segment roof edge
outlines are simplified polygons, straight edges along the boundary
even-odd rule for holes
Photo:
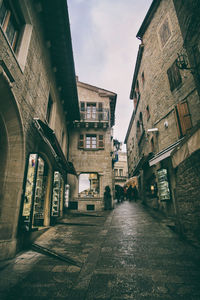
[[[136,36],[138,38],[142,39],[144,34],[148,27],[157,9],[160,4],[160,2],[163,0],[153,0],[153,1],[147,13],[139,30]]]

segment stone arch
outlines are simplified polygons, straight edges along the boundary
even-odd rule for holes
[[[3,158],[0,167],[0,178],[1,176],[0,186],[1,190],[0,195],[0,235],[3,242],[1,243],[0,256],[4,258],[14,256],[16,249],[16,237],[22,189],[24,165],[24,138],[21,118],[15,98],[13,94],[11,85],[7,77],[4,72],[0,70],[0,90],[1,94],[0,107],[0,131],[2,135],[1,138],[0,157]]]

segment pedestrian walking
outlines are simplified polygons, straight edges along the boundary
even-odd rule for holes
[[[133,195],[133,190],[132,185],[130,185],[127,190],[127,197],[129,201],[132,201]]]
[[[108,186],[105,187],[104,198],[104,209],[107,210],[111,209],[111,198],[110,187]]]

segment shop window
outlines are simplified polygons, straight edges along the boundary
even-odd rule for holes
[[[47,108],[46,119],[48,123],[50,123],[52,114],[53,101],[50,95],[49,96]]]
[[[180,74],[180,70],[178,68],[176,64],[176,60],[172,65],[167,71],[168,78],[170,86],[170,90],[173,91],[182,83],[182,79]]]
[[[31,154],[29,155],[25,185],[24,201],[22,214],[23,222],[25,226],[26,230],[30,230],[31,226],[43,226],[44,218],[44,206],[46,191],[47,176],[48,172],[48,167],[44,160],[36,154]]]
[[[9,5],[14,3],[13,1],[1,0],[0,1],[0,23],[1,27],[5,34],[10,44],[14,51],[16,50],[16,47],[19,36],[19,33],[21,29],[22,25],[18,15],[16,13],[13,8],[14,8],[13,4],[12,7]]]
[[[79,176],[79,197],[94,198],[99,196],[99,177],[97,173],[81,173]]]
[[[186,100],[185,101],[178,103],[175,108],[175,117],[177,125],[178,133],[179,137],[181,137],[187,134],[187,133],[192,127],[191,116],[189,110],[188,104]]]

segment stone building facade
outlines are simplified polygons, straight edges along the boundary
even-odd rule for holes
[[[0,165],[0,260],[12,257],[39,228],[44,228],[54,222],[55,217],[62,216],[64,196],[64,189],[68,172],[75,173],[73,166],[68,160],[69,148],[68,128],[70,123],[79,118],[79,110],[71,40],[67,6],[66,1],[47,1],[31,1],[18,0],[14,1],[0,0],[0,154],[1,158]],[[59,22],[53,22],[59,18]]]
[[[198,65],[199,53],[199,39],[198,30],[192,30],[192,23],[194,19],[196,1],[191,1],[189,11],[187,5],[174,0],[161,0],[153,1],[139,30],[137,36],[141,41],[138,52],[133,78],[130,97],[133,101],[133,112],[125,140],[128,153],[128,165],[129,177],[137,175],[140,194],[142,201],[153,208],[162,210],[166,215],[174,218],[177,230],[187,235],[195,235],[200,226],[197,216],[200,210],[200,205],[198,193],[199,177],[197,173],[200,147],[199,136],[200,106],[198,81],[199,77]],[[199,13],[194,21],[199,24]],[[186,192],[189,185],[191,193]],[[196,166],[193,165],[192,161],[196,161]],[[192,44],[189,45],[189,39]]]
[[[127,158],[127,153],[125,152],[119,151],[118,154],[118,160],[114,165],[114,178],[115,186],[118,185],[122,186],[123,187],[126,182],[128,178]]]
[[[69,208],[81,211],[99,211],[104,209],[104,197],[105,187],[109,186],[111,191],[111,195],[113,195],[113,183],[112,154],[113,148],[112,129],[115,119],[116,94],[112,92],[84,83],[77,80],[78,95],[80,110],[80,121],[74,121],[74,127],[71,131],[70,138],[70,159],[73,163],[78,174],[77,178],[69,176],[70,188],[70,199]],[[110,206],[114,206],[112,202]]]

